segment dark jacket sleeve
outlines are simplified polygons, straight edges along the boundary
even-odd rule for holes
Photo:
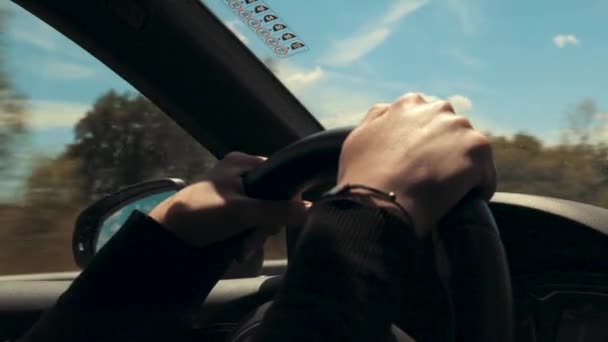
[[[23,341],[183,341],[188,340],[192,325],[192,316],[233,260],[233,251],[230,240],[201,249],[193,248],[173,235],[149,217],[139,212],[135,212],[116,235],[103,247],[90,264],[59,299],[55,307],[38,322]]]
[[[341,197],[328,199],[314,205],[311,209],[291,260],[281,288],[255,336],[254,341],[386,341],[389,335],[391,323],[396,314],[408,281],[416,263],[420,243],[405,220],[362,199]]]
[[[315,204],[312,208],[282,286],[256,337],[257,341],[379,341],[388,334],[390,323],[410,268],[414,264],[416,241],[405,223],[400,218],[370,204],[346,198],[335,198]],[[53,309],[43,317],[23,341],[188,341],[192,316],[232,261],[234,241],[229,240],[201,249],[192,248],[145,215],[135,212],[120,231],[109,241],[61,298]]]

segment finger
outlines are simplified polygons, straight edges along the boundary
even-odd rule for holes
[[[484,199],[488,201],[492,198],[495,193],[497,189],[498,182],[497,181],[497,173],[496,168],[493,161],[493,156],[490,155],[489,160],[487,160],[485,166],[483,170],[482,180],[482,184],[479,190],[481,195]]]
[[[455,114],[455,111],[451,103],[447,101],[436,101],[429,104],[433,109],[436,113],[444,113]]]
[[[493,153],[488,139],[482,133],[475,131],[471,131],[471,142],[473,146],[471,150],[471,155],[477,175],[479,180],[476,188],[485,200],[490,200],[496,191],[497,187],[497,174],[493,158]]]
[[[218,166],[225,166],[229,167],[237,173],[242,174],[264,163],[268,159],[265,157],[249,155],[241,152],[231,152],[224,157],[218,164]]]
[[[307,210],[311,208],[313,204],[312,202],[308,201],[302,201],[305,208],[305,210]]]
[[[390,104],[384,103],[380,103],[375,105],[368,111],[368,112],[361,122],[361,124],[366,124],[379,117],[386,113],[390,107]]]
[[[407,94],[401,96],[394,101],[393,106],[405,107],[409,107],[417,105],[426,104],[427,102],[421,94],[417,93],[405,93]]]
[[[481,193],[484,199],[488,201],[491,199],[496,192],[498,183],[497,171],[495,166],[493,162],[489,165],[488,165],[486,169],[486,173],[485,180],[486,178],[485,186],[481,189]]]
[[[464,129],[468,132],[469,131],[474,131],[472,124],[468,118],[464,116],[455,114],[449,114],[443,113],[447,125],[449,125],[451,129]]]

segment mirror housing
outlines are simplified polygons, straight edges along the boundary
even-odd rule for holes
[[[72,243],[73,255],[77,265],[84,269],[90,262],[96,253],[122,225],[134,210],[140,210],[146,214],[158,204],[183,188],[186,184],[181,179],[163,179],[145,182],[124,188],[115,193],[103,197],[95,202],[83,211],[77,218]]]

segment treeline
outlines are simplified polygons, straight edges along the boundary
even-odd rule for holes
[[[534,194],[573,200],[608,208],[608,147],[604,144],[574,143],[544,146],[538,138],[527,134],[518,134],[511,138],[501,137],[491,137],[499,179],[498,191]]]
[[[194,181],[215,163],[214,157],[143,96],[109,91],[98,99],[92,108],[74,127],[74,141],[56,158],[40,161],[27,181],[23,202],[0,206],[0,274],[59,271],[75,268],[71,255],[71,236],[75,217],[86,205],[102,195],[143,180],[169,176],[182,178],[190,182]],[[539,138],[521,132],[512,137],[490,136],[499,175],[499,191],[529,193],[576,200],[608,208],[608,146],[600,143],[590,143],[589,137],[579,131],[564,137],[564,143],[545,147]],[[274,258],[284,254],[281,238],[274,238],[267,253]]]
[[[74,126],[74,141],[56,158],[40,160],[27,180],[23,201],[0,207],[0,275],[4,274],[67,270],[75,268],[71,254],[71,236],[76,216],[87,205],[101,196],[138,182],[167,176],[178,177],[190,182],[195,181],[216,162],[212,155],[155,106],[142,96],[126,93],[122,95],[110,90],[98,99],[91,110]]]

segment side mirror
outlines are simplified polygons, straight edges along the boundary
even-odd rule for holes
[[[113,194],[103,197],[84,210],[77,218],[72,243],[73,255],[78,266],[84,268],[89,264],[93,257],[103,246],[122,226],[134,210],[138,210],[147,213],[164,200],[177,192],[186,185],[181,179],[162,179],[137,184],[123,189]]]

